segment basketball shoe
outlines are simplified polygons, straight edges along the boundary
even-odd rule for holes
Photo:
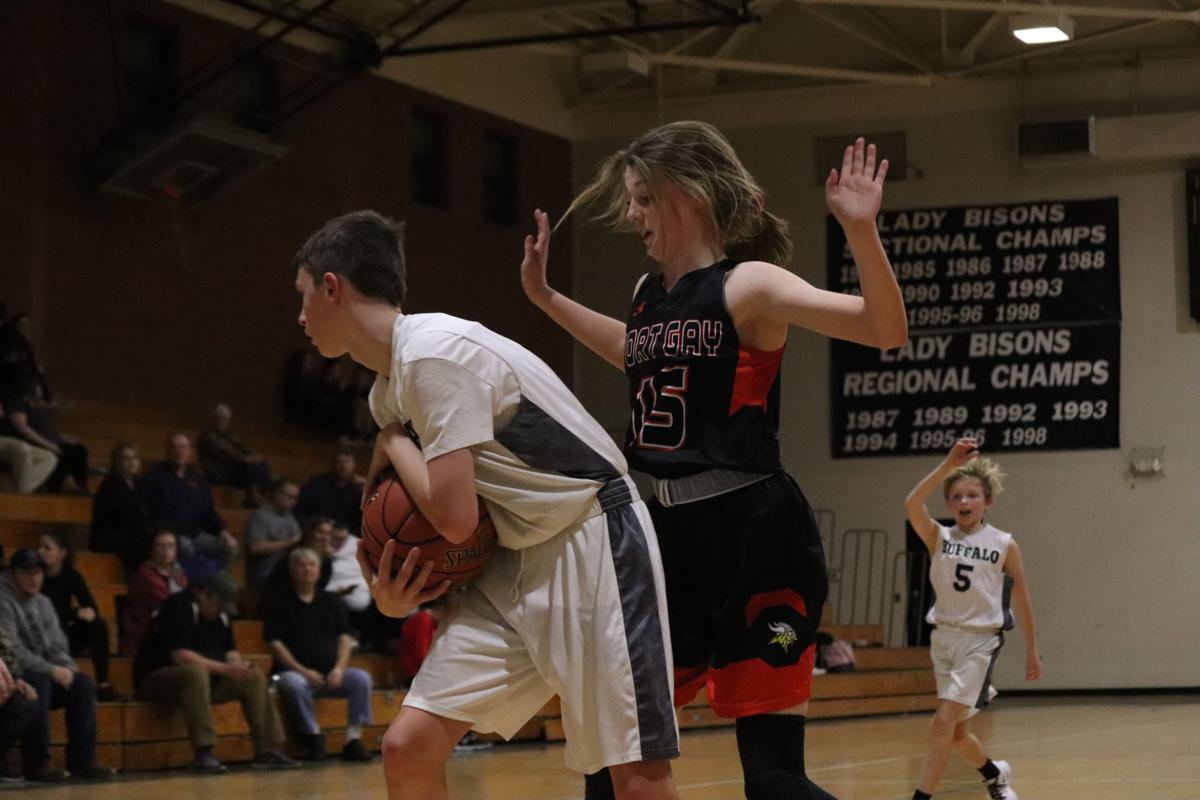
[[[1012,776],[1012,771],[1008,762],[998,760],[994,762],[1000,774],[995,778],[985,782],[990,800],[1018,800],[1018,794],[1009,786]]]

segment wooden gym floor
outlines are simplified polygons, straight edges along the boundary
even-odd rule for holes
[[[1200,695],[1079,698],[1000,698],[993,711],[982,714],[974,725],[992,756],[1009,760],[1015,769],[1013,787],[1023,800],[1114,800],[1141,796],[1158,800],[1198,800],[1200,790]],[[349,767],[333,761],[291,773],[259,773],[240,767],[223,776],[196,778],[182,771],[138,774],[109,785],[77,785],[31,790],[39,800],[197,800],[247,800],[278,796],[291,800],[386,800],[379,760],[372,764]],[[908,800],[922,762],[928,714],[811,722],[807,738],[810,776],[841,800]],[[563,768],[560,744],[501,745],[490,750],[454,756],[448,769],[452,796],[464,800],[573,800],[582,797],[581,781]],[[728,728],[684,732],[683,758],[676,763],[675,776],[685,800],[736,800],[742,796],[734,732]],[[986,798],[977,774],[953,759],[937,798]]]

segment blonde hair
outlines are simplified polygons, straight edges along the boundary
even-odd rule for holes
[[[602,162],[593,180],[576,196],[555,227],[578,209],[604,204],[591,219],[608,222],[617,230],[628,230],[629,224],[625,217],[624,175],[626,168],[632,169],[644,181],[652,198],[659,199],[664,182],[673,184],[706,209],[720,244],[729,257],[738,261],[761,260],[784,266],[790,258],[792,249],[787,222],[764,209],[764,191],[743,165],[727,139],[712,124],[696,121],[678,121],[649,130]]]
[[[955,469],[944,479],[943,486],[944,497],[948,499],[953,484],[963,478],[971,478],[979,481],[983,489],[985,498],[990,501],[995,497],[1002,493],[1005,474],[996,462],[987,458],[977,457]]]

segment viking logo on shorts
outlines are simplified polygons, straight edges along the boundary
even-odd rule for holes
[[[780,622],[773,622],[768,624],[768,628],[776,635],[768,642],[768,645],[779,644],[785,653],[789,651],[791,646],[798,641],[798,637],[793,628],[786,623]]]

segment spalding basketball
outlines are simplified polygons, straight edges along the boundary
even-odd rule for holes
[[[397,571],[411,548],[420,547],[422,557],[418,569],[427,560],[432,560],[435,566],[426,583],[426,588],[434,588],[446,579],[452,580],[452,588],[471,581],[481,573],[494,551],[497,543],[496,531],[485,505],[479,500],[479,522],[474,532],[463,542],[453,543],[443,537],[417,508],[411,497],[393,472],[384,474],[363,510],[361,530],[363,543],[370,565],[377,571],[384,546],[390,538],[396,541],[392,568]]]

